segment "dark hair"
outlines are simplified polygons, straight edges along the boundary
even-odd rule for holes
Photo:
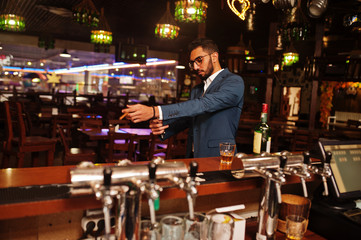
[[[217,45],[213,40],[205,38],[198,38],[191,42],[188,47],[189,53],[193,51],[195,49],[199,47],[202,47],[203,50],[208,52],[211,53],[215,52],[219,52],[218,46]]]

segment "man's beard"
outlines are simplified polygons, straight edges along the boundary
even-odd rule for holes
[[[198,74],[201,79],[202,80],[204,81],[205,80],[210,76],[212,75],[214,68],[211,61],[210,61],[206,70],[205,69],[205,74],[206,75],[202,76]]]

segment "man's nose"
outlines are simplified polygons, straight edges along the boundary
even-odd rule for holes
[[[198,64],[194,63],[193,64],[193,69],[195,70],[199,69],[199,68]]]

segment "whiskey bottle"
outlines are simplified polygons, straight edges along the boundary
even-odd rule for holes
[[[257,124],[257,125],[254,130],[253,153],[254,152],[255,154],[259,154],[263,152],[270,152],[271,142],[271,129],[267,122],[268,105],[264,103],[262,105],[261,122]]]

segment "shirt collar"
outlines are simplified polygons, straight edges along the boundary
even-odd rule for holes
[[[224,70],[225,69],[222,69],[214,73],[205,80],[204,81],[204,92],[212,82],[218,75],[220,72]]]
[[[214,73],[205,80],[205,82],[211,81],[209,82],[211,82],[217,77],[220,72],[224,70],[225,69],[222,69]]]

